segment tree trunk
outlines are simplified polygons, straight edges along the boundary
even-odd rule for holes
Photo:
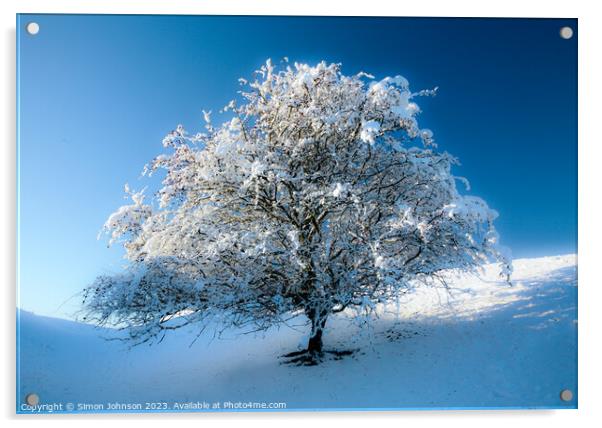
[[[323,346],[322,335],[323,337],[323,331],[327,318],[327,313],[323,311],[321,312],[314,309],[309,309],[306,313],[312,324],[310,336],[307,349],[308,353],[312,355],[318,355],[322,354]]]

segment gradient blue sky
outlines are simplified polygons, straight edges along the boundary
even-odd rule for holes
[[[455,172],[470,179],[473,194],[481,196],[501,214],[497,224],[503,243],[511,248],[516,258],[577,252],[577,21],[573,19],[470,19],[251,17],[22,15],[17,22],[18,45],[19,147],[19,249],[20,307],[44,315],[70,317],[79,308],[77,293],[100,273],[118,272],[124,263],[119,247],[107,249],[106,240],[95,239],[107,216],[123,203],[123,185],[127,182],[136,190],[146,185],[140,175],[143,165],[162,150],[161,138],[180,123],[192,132],[202,129],[201,109],[217,111],[237,94],[239,77],[248,77],[268,58],[314,63],[320,60],[343,63],[343,73],[369,72],[378,78],[399,74],[408,78],[414,91],[439,86],[438,97],[421,99],[420,125],[432,129],[440,148],[458,156],[463,164]],[[40,34],[31,37],[24,30],[26,22],[39,22]],[[570,41],[559,37],[559,28],[569,25],[576,31]]]

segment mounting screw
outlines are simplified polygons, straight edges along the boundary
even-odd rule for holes
[[[31,406],[36,406],[39,402],[39,397],[38,395],[34,393],[29,393],[25,398],[26,403]]]
[[[561,400],[567,402],[572,400],[573,398],[573,394],[571,390],[567,389],[561,391],[560,396]]]
[[[564,39],[571,39],[573,35],[573,31],[572,28],[567,26],[568,27],[562,27],[560,30],[560,36]]]
[[[31,35],[37,35],[40,29],[39,24],[35,22],[29,22],[26,26],[26,31]]]

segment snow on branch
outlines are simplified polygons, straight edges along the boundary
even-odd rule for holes
[[[162,187],[155,196],[156,210],[145,204],[142,193],[131,194],[132,204],[119,208],[104,225],[112,240],[122,240],[131,268],[121,275],[100,277],[86,290],[88,312],[100,322],[129,327],[135,340],[143,341],[179,324],[174,319],[203,323],[208,314],[219,313],[224,324],[240,326],[250,324],[261,330],[281,321],[290,313],[304,312],[312,322],[312,335],[321,329],[328,315],[350,308],[366,308],[394,298],[445,269],[473,271],[489,260],[501,263],[500,274],[509,275],[510,265],[500,248],[493,222],[497,215],[481,198],[459,194],[452,169],[458,161],[448,153],[435,151],[433,132],[418,125],[418,97],[434,95],[434,91],[411,92],[409,82],[399,75],[378,80],[365,72],[350,76],[342,74],[340,64],[283,64],[278,67],[267,61],[250,81],[241,78],[241,97],[225,106],[232,118],[217,127],[209,113],[204,113],[207,132],[190,136],[180,125],[162,141],[166,151],[149,163],[147,173],[162,172]]]

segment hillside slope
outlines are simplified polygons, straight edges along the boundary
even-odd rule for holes
[[[318,366],[304,367],[283,364],[280,355],[297,349],[306,339],[307,329],[302,318],[289,327],[275,328],[260,336],[231,331],[216,339],[209,331],[198,337],[194,330],[175,332],[158,345],[129,348],[125,343],[105,339],[116,336],[116,332],[74,322],[38,316],[20,311],[18,366],[18,395],[21,400],[29,393],[36,392],[43,403],[76,403],[101,404],[106,412],[108,403],[185,402],[285,402],[287,409],[494,407],[576,407],[577,358],[576,255],[564,256],[516,260],[512,287],[498,281],[491,266],[487,268],[483,278],[449,275],[451,291],[425,288],[382,310],[379,318],[364,326],[344,315],[328,320],[324,347],[332,349],[359,349],[354,355],[338,360],[329,360]],[[571,389],[576,396],[566,404],[559,397],[561,389]],[[28,413],[19,406],[18,411]]]

